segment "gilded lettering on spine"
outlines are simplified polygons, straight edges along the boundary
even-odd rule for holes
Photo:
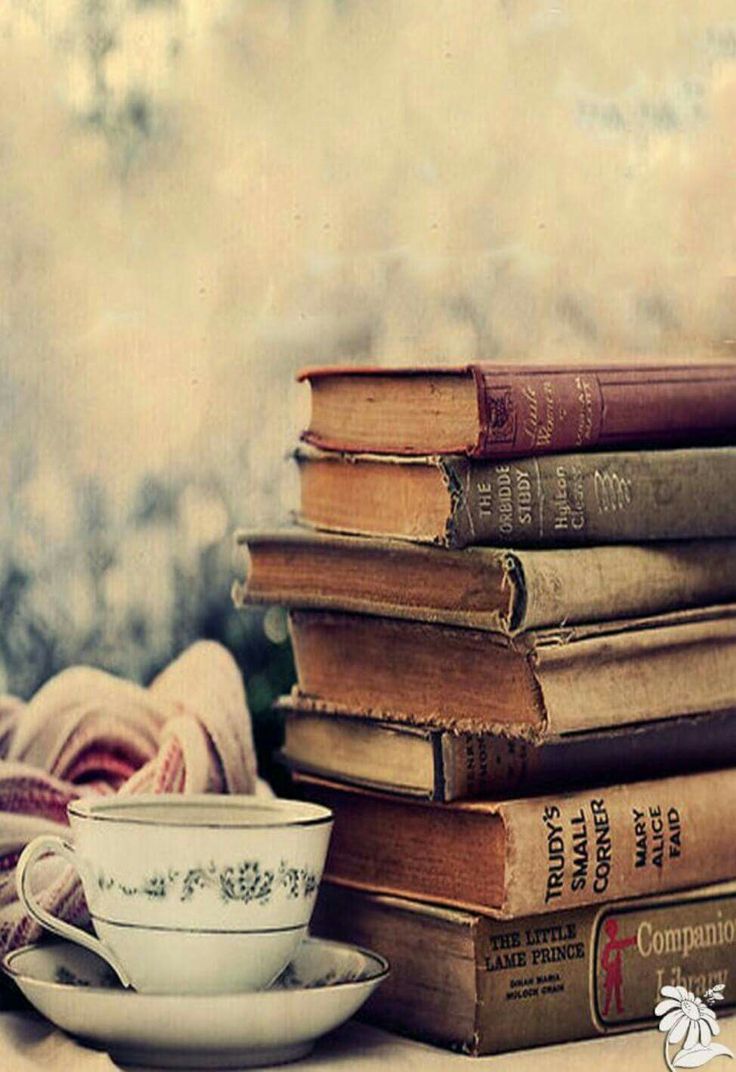
[[[585,449],[595,445],[599,436],[601,411],[600,390],[597,374],[590,372],[551,371],[538,373],[528,370],[523,376],[504,378],[497,373],[487,372],[483,373],[481,397],[482,451],[490,454],[497,453],[534,454],[564,450]]]

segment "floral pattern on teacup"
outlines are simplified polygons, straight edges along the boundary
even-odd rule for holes
[[[182,902],[189,901],[200,891],[208,889],[216,891],[224,903],[232,902],[268,904],[277,893],[283,892],[288,899],[311,898],[317,893],[318,875],[307,868],[291,866],[283,860],[276,871],[263,866],[258,860],[244,860],[231,865],[218,866],[212,861],[207,865],[184,869],[171,868],[152,873],[137,884],[131,884],[101,871],[97,877],[97,885],[101,891],[117,891],[127,897],[140,896],[152,901],[165,899],[171,896]]]

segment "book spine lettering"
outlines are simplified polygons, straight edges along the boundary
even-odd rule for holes
[[[521,373],[476,366],[473,370],[477,393],[480,430],[475,457],[511,457],[531,454],[590,448],[597,443],[601,432],[602,400],[598,374],[592,371],[535,373],[531,371]]]
[[[657,1025],[654,1014],[662,986],[682,986],[702,999],[709,988],[723,985],[724,1000],[717,1012],[732,1007],[736,999],[736,889],[731,885],[691,894],[659,896],[632,902],[524,918],[505,923],[471,915],[448,918],[423,910],[417,903],[338,890],[325,883],[315,915],[316,930],[327,937],[369,946],[391,958],[392,974],[366,1005],[364,1017],[382,1026],[479,1055],[506,1052]],[[448,933],[452,930],[475,949],[475,991],[467,984],[461,1001],[455,1000],[452,1017],[443,1012],[454,996],[442,991],[441,976],[452,969],[446,959],[440,972],[434,957],[415,954],[419,934],[426,949],[441,944],[453,950]],[[469,1009],[475,1009],[475,1022],[468,1023]]]
[[[486,543],[507,546],[560,546],[733,536],[736,532],[736,499],[731,492],[736,478],[736,448],[559,455],[499,463],[471,463],[458,457],[440,459],[452,504],[444,541],[452,547]]]
[[[443,745],[453,753],[455,777],[445,776],[445,801],[486,795],[497,798],[553,791],[562,784],[568,789],[604,782],[610,777],[611,755],[615,753],[617,769],[622,779],[632,781],[645,780],[654,769],[664,777],[736,764],[736,718],[729,712],[724,714],[659,720],[641,726],[620,728],[605,732],[574,733],[536,745],[522,739],[497,735],[443,735]],[[450,759],[445,759],[445,770],[451,769]],[[461,759],[466,760],[461,774]]]
[[[507,836],[507,861],[503,913],[510,916],[549,912],[564,908],[687,887],[722,880],[736,874],[736,843],[722,838],[720,832],[736,823],[736,783],[732,769],[616,786],[547,798],[521,800],[500,805]]]
[[[522,920],[503,926],[485,919],[476,950],[481,1013],[480,1034],[484,1053],[502,1052],[533,1045],[544,1045],[656,1024],[652,1011],[661,999],[661,986],[683,986],[701,998],[710,987],[725,984],[730,1005],[736,998],[732,980],[736,969],[736,891],[710,896],[659,898]]]
[[[731,768],[497,803],[485,801],[442,805],[409,801],[390,794],[350,790],[301,775],[298,780],[306,798],[334,809],[336,819],[324,874],[332,881],[355,888],[409,897],[506,918],[539,914],[724,881],[736,874],[736,840],[721,835],[736,826],[736,777]],[[397,830],[390,852],[383,839],[387,830]]]
[[[592,449],[711,441],[734,426],[736,419],[736,379],[731,368],[705,368],[696,366],[665,369],[535,370],[516,371],[492,366],[473,366],[479,412],[479,437],[473,454],[478,457],[521,457],[527,455]]]
[[[516,794],[525,786],[534,785],[539,748],[521,738],[487,734],[452,734],[442,733],[438,738],[442,761],[438,771],[437,799],[448,801],[491,795],[498,797],[507,794]]]

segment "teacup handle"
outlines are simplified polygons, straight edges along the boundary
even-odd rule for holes
[[[62,838],[54,835],[43,835],[35,838],[26,845],[19,858],[16,869],[16,885],[19,898],[27,911],[39,924],[51,931],[90,950],[107,962],[114,971],[124,987],[132,987],[127,973],[116,956],[104,942],[78,927],[68,923],[49,913],[37,900],[31,891],[30,882],[30,872],[35,862],[42,856],[53,854],[62,857],[80,874],[80,863],[72,845]]]

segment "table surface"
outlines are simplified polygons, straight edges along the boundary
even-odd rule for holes
[[[665,1072],[662,1054],[662,1037],[655,1029],[484,1058],[470,1058],[401,1038],[357,1022],[350,1022],[320,1041],[311,1055],[292,1066],[300,1072],[540,1072],[653,1072]],[[0,1069],[4,1072],[113,1072],[124,1067],[113,1062],[106,1054],[81,1046],[35,1014],[24,1012],[2,1012],[0,1016]],[[736,1051],[736,1017],[721,1017],[721,1040]],[[709,1067],[727,1072],[728,1066],[720,1062]]]

